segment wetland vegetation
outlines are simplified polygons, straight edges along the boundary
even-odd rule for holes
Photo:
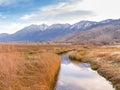
[[[110,81],[111,81],[116,90],[120,90],[120,48],[116,46],[103,46],[83,45],[76,45],[56,44],[42,44],[38,43],[28,44],[6,44],[2,43],[4,44],[0,44],[0,90],[54,90],[55,85],[58,73],[59,73],[60,65],[60,55],[57,54],[60,54],[65,53],[73,50],[77,52],[75,52],[70,54],[69,57],[74,61],[78,61],[86,63],[90,63],[90,64],[92,68],[93,69],[98,71],[98,73]]]

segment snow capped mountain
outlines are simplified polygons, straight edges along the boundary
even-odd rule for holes
[[[70,27],[70,24],[54,24],[50,26],[49,25],[48,29],[57,29],[60,28],[58,29],[62,28],[66,28]]]
[[[21,37],[31,35],[33,33],[40,32],[38,33],[42,32],[48,28],[49,26],[45,24],[37,25],[31,24],[33,25],[31,25],[20,30],[13,34],[14,37],[18,36]]]
[[[92,26],[97,24],[97,22],[89,21],[81,21],[79,22],[74,24],[69,28],[71,29],[84,30],[91,27]]]
[[[106,23],[108,23],[114,20],[112,19],[108,19],[106,20],[100,21],[100,23],[105,24]]]
[[[38,28],[42,31],[46,30],[49,26],[45,24],[40,24],[42,25],[38,25]]]
[[[27,27],[23,28],[23,30],[29,32],[35,31],[38,30],[36,31],[40,30],[43,31],[47,29],[48,27],[49,26],[45,24],[37,25],[31,24],[33,25],[31,25]]]
[[[75,43],[79,44],[77,43],[87,44],[91,44],[106,45],[111,44],[120,43],[120,19],[114,20],[108,19],[110,20],[106,20],[99,22],[98,22],[90,28],[89,28],[85,30],[84,31],[84,32],[77,31],[69,34],[65,36],[55,40],[55,42],[59,42],[60,44],[60,42],[67,43]]]
[[[47,24],[35,25],[33,24],[29,26],[24,28],[13,34],[0,34],[0,41],[3,42],[9,41],[10,43],[10,41],[15,42],[43,42],[52,41],[57,38],[64,37],[66,35],[70,34],[70,33],[85,31],[89,31],[89,30],[98,26],[102,27],[102,25],[112,24],[113,25],[118,25],[119,27],[118,23],[120,23],[120,19],[115,20],[109,19],[108,20],[104,20],[99,22],[89,21],[81,21],[72,25],[68,24],[54,24],[50,26],[46,25]]]

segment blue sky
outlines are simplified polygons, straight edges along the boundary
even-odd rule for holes
[[[38,11],[39,9],[39,8],[53,4],[55,4],[60,2],[63,0],[59,1],[61,0],[0,0],[0,12],[1,18],[0,19],[2,19],[0,21],[4,20],[2,21],[4,21],[8,20],[6,21],[9,22],[16,20],[15,21],[19,18],[23,16],[22,15],[26,14],[30,14],[32,12]]]
[[[40,24],[44,23],[50,25],[56,23],[68,23],[72,24],[80,21],[81,20],[87,20],[98,21],[111,18],[114,19],[120,18],[120,0],[0,0],[0,33],[13,33],[21,29],[26,26],[28,26],[32,24]]]

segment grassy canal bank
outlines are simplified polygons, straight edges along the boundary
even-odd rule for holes
[[[91,46],[92,47],[86,46],[88,47],[79,47],[76,53],[74,53],[69,56],[71,60],[75,60],[83,62],[87,62],[91,64],[91,67],[95,70],[96,70],[103,76],[113,83],[113,84],[116,89],[116,90],[120,90],[120,48],[113,47],[101,46],[103,47]]]
[[[0,44],[0,90],[53,90],[57,76],[60,66],[60,56],[56,54],[62,54],[73,50],[77,52],[70,54],[70,56],[69,56],[72,60],[76,60],[84,62],[88,62],[91,63],[91,67],[96,70],[103,76],[110,80],[117,89],[118,90],[120,90],[120,49],[119,47],[101,46],[81,45],[69,45],[49,44],[38,44],[32,43],[34,44]]]

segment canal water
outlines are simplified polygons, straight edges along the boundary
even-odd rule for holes
[[[56,90],[115,90],[112,85],[111,82],[108,81],[103,77],[98,74],[97,71],[92,70],[90,65],[91,64],[87,63],[74,62],[70,60],[68,54],[63,54],[65,55],[61,55],[61,66],[59,74],[57,83],[55,89]]]

